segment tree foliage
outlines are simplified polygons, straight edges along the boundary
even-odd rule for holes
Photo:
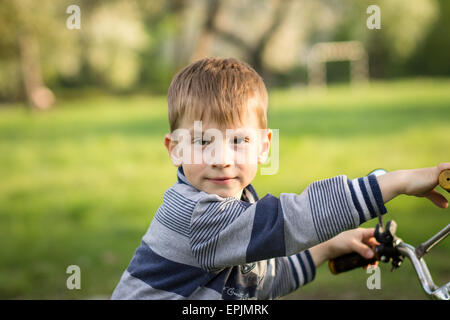
[[[381,0],[377,2],[381,9],[381,30],[369,30],[366,26],[366,8],[373,2],[368,0],[245,0],[191,0],[164,0],[59,1],[5,0],[0,2],[0,99],[25,99],[27,70],[27,64],[21,51],[20,40],[25,36],[37,45],[35,59],[40,68],[35,68],[46,85],[52,88],[93,86],[119,92],[125,92],[141,88],[149,92],[165,92],[173,74],[187,63],[204,56],[233,56],[245,60],[266,77],[294,74],[301,75],[308,49],[317,42],[355,40],[363,42],[369,53],[372,76],[383,77],[406,74],[425,73],[429,70],[438,75],[440,64],[449,65],[444,51],[437,50],[438,45],[450,46],[450,40],[445,30],[436,29],[436,25],[446,27],[450,13],[444,0],[417,0],[413,2],[405,0]],[[81,8],[81,30],[66,29],[67,8],[72,3]],[[420,57],[428,59],[426,64],[417,63]],[[431,44],[433,50],[427,49],[426,43]],[[450,72],[447,67],[440,72]]]

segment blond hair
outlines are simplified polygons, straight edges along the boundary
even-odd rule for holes
[[[242,118],[247,112],[256,111],[252,113],[257,117],[261,128],[267,128],[267,113],[268,97],[267,90],[262,79],[253,68],[242,62],[232,58],[205,58],[189,65],[176,74],[172,81],[168,91],[168,107],[170,128],[171,132],[178,128],[183,117],[188,117],[188,119],[199,120],[208,119],[220,124],[230,125],[235,124],[242,124]]]

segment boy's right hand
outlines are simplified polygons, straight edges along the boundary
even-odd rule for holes
[[[448,201],[442,194],[435,190],[435,188],[439,182],[439,176],[441,172],[450,168],[450,162],[440,164],[435,167],[417,169],[393,171],[377,177],[378,183],[382,192],[383,200],[385,203],[399,195],[403,194],[420,197],[426,197],[437,206],[444,209],[448,207]]]
[[[343,232],[325,242],[319,244],[309,249],[316,267],[328,260],[336,258],[347,253],[356,252],[365,258],[368,259],[372,258],[374,254],[371,248],[379,244],[374,237],[374,228],[358,228],[349,230]]]

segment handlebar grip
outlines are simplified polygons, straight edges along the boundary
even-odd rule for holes
[[[363,267],[374,263],[378,260],[375,255],[372,259],[367,259],[355,252],[351,252],[353,253],[346,254],[333,259],[329,260],[329,268],[331,272],[336,275],[340,273],[348,271],[359,267]]]
[[[448,169],[442,171],[439,176],[439,182],[440,186],[448,192],[450,192],[450,170]]]

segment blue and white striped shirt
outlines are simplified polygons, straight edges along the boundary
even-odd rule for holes
[[[197,190],[188,181],[180,168],[178,172],[178,182],[165,192],[162,203],[140,245],[112,295],[112,299],[271,299],[283,296],[313,280],[315,276],[315,267],[308,248],[323,242],[348,229],[354,228],[366,221],[386,212],[378,182],[374,175],[351,180],[343,175],[315,182],[310,185],[300,195],[283,193],[277,198],[269,194],[260,200],[251,184],[245,188],[243,199],[227,198]]]

